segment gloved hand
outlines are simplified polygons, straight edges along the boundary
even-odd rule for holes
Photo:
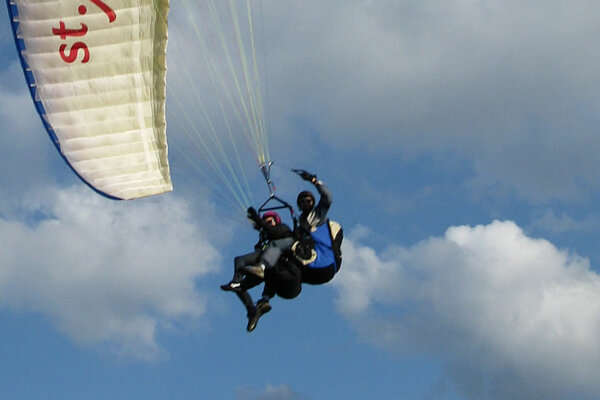
[[[316,175],[314,175],[306,171],[302,171],[300,174],[301,178],[307,181],[311,182],[314,180],[316,180]]]
[[[260,222],[260,218],[257,211],[252,207],[249,207],[247,210],[247,218],[251,221],[256,225],[259,220]]]
[[[300,258],[306,260],[310,259],[312,256],[312,251],[314,248],[314,240],[310,239],[305,238],[305,239],[299,241],[295,249],[295,255]]]

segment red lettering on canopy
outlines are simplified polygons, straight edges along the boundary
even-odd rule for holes
[[[81,29],[67,29],[63,21],[59,21],[59,28],[52,28],[53,34],[59,36],[64,40],[69,36],[73,36],[77,37],[79,36],[83,36],[87,33],[88,29],[86,25],[81,22]]]
[[[107,16],[109,19],[110,24],[116,20],[116,13],[106,4],[101,0],[90,0],[93,4],[100,8]]]
[[[62,44],[59,49],[59,53],[62,59],[67,63],[71,63],[75,62],[80,50],[84,51],[83,52],[83,57],[81,61],[82,63],[86,63],[90,60],[90,55],[89,50],[86,44],[82,42],[75,42],[69,50],[68,54],[64,51],[68,48],[66,44]]]
[[[80,54],[82,54],[81,63],[87,63],[90,59],[90,50],[84,41],[78,41],[69,48],[66,43],[62,43],[59,47],[59,54],[63,61],[67,63],[71,63],[75,62]],[[77,37],[84,37],[88,31],[88,27],[85,23],[80,23],[81,28],[77,29],[66,28],[65,22],[59,20],[59,28],[53,27],[51,32],[55,35],[66,41],[68,38]],[[89,0],[108,16],[109,23],[115,22],[117,16],[115,11],[102,0]],[[81,3],[76,10],[81,16],[86,15],[87,11],[87,7]]]

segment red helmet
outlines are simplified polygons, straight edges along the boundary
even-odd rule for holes
[[[263,220],[270,217],[274,219],[275,219],[276,223],[279,224],[281,223],[281,219],[279,215],[276,212],[270,211],[263,213],[262,218]]]

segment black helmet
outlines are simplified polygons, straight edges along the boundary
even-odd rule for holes
[[[299,204],[301,199],[304,198],[308,197],[312,199],[313,203],[315,202],[315,198],[313,194],[309,191],[303,191],[299,193],[297,197],[297,203],[299,207],[301,205]]]

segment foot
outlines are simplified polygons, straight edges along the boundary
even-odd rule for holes
[[[253,309],[248,311],[248,319],[247,330],[248,332],[252,332],[255,328],[257,324],[259,317],[257,314],[256,309]]]
[[[270,304],[267,300],[262,300],[262,299],[257,302],[256,309],[258,311],[256,311],[259,316],[261,316],[269,312],[272,308]]]
[[[264,276],[265,266],[262,264],[259,265],[253,266],[246,266],[244,269],[246,272],[256,276],[264,280]]]
[[[228,283],[220,286],[221,289],[225,291],[229,291],[240,292],[242,289],[241,284],[240,282],[236,282],[232,281]]]
[[[252,332],[256,328],[259,318],[263,315],[267,313],[272,309],[268,301],[259,300],[256,306],[256,309],[248,312],[248,320],[247,331]]]

